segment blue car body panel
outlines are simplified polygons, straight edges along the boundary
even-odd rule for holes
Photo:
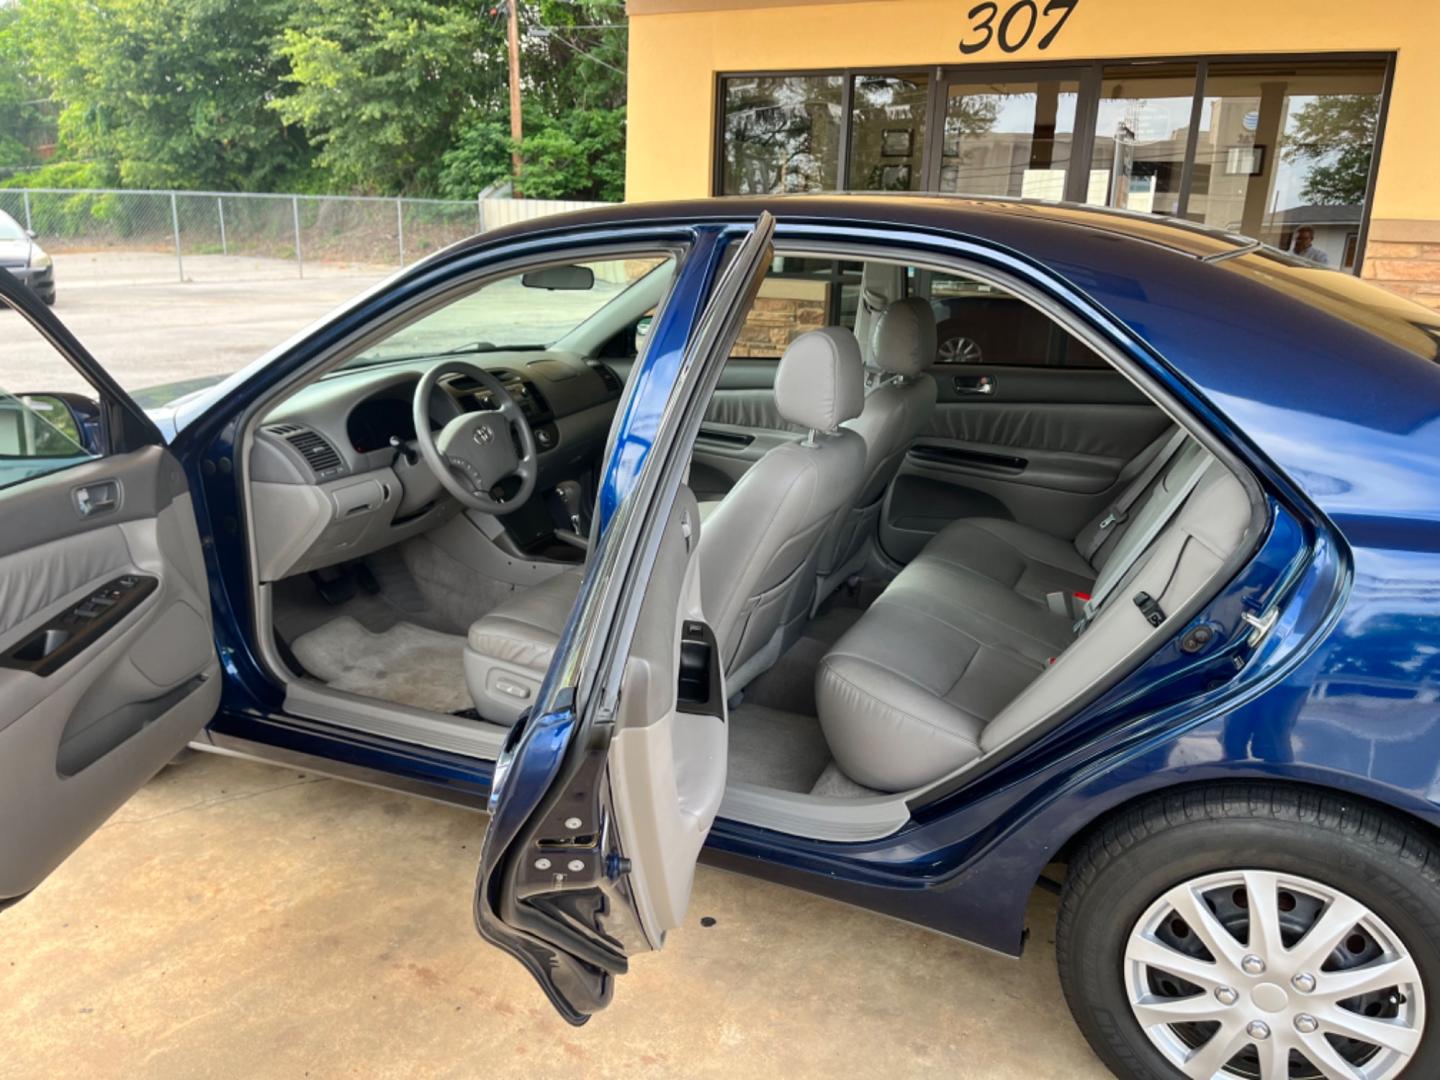
[[[176,414],[174,447],[189,471],[214,590],[217,638],[227,682],[211,739],[236,748],[262,743],[331,769],[367,771],[430,793],[475,803],[490,788],[490,764],[395,744],[283,715],[280,691],[257,660],[235,462],[238,422],[249,405],[351,333],[430,289],[521,253],[642,239],[687,245],[661,335],[635,370],[603,478],[599,519],[607,522],[652,443],[656,418],[676,375],[679,313],[697,311],[725,258],[723,239],[767,208],[777,215],[779,243],[844,239],[963,257],[1019,277],[1104,333],[1243,460],[1263,488],[1267,523],[1259,549],[1233,582],[1192,622],[1211,621],[1230,645],[1196,660],[1172,642],[1072,719],[999,765],[913,809],[912,823],[884,840],[848,844],[814,841],[720,820],[711,833],[709,859],[914,921],[1012,954],[1020,949],[1025,903],[1043,866],[1098,817],[1146,793],[1220,779],[1308,783],[1388,805],[1431,826],[1440,826],[1440,483],[1440,365],[1416,354],[1411,335],[1358,327],[1340,284],[1334,302],[1294,284],[1283,264],[1241,251],[1233,239],[1082,208],[961,200],[836,197],[703,202],[589,212],[480,236],[419,263]],[[1254,650],[1245,645],[1242,615],[1259,613],[1278,604],[1278,625]],[[1395,327],[1415,315],[1414,333],[1433,335],[1415,309],[1396,300]]]

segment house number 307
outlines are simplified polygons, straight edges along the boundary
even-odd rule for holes
[[[1043,20],[1057,16],[1035,45],[1038,50],[1045,50],[1050,46],[1078,4],[1080,0],[1048,0],[1042,10],[1035,0],[1019,0],[1001,11],[999,5],[991,0],[984,0],[968,10],[969,30],[959,43],[959,50],[965,54],[978,53],[994,43],[1004,52],[1013,53],[1025,47]]]

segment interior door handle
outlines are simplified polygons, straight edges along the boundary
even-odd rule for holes
[[[115,511],[120,503],[121,490],[118,480],[106,480],[75,489],[74,498],[76,507],[81,517],[86,518]]]
[[[958,375],[953,377],[953,388],[956,394],[968,396],[992,396],[996,390],[996,382],[993,376],[987,375]]]

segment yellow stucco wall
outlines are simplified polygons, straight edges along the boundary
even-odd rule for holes
[[[1202,5],[1170,0],[1081,0],[1047,51],[1037,50],[1038,32],[1023,49],[1007,55],[994,45],[968,58],[956,46],[969,25],[965,0],[889,0],[647,14],[657,6],[696,5],[707,0],[631,0],[627,198],[637,200],[700,196],[711,194],[714,78],[716,72],[890,65],[950,65],[1196,55],[1396,51],[1397,62],[1372,213],[1372,236],[1404,230],[1424,222],[1440,232],[1440,0],[1212,0]]]

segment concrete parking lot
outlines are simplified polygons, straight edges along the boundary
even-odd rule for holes
[[[174,255],[146,252],[88,252],[55,255],[58,295],[55,313],[123,387],[132,391],[192,378],[233,373],[345,301],[392,273],[393,268],[351,264],[311,264],[300,278],[294,265],[283,260],[196,255],[185,260],[187,281],[178,281]],[[83,381],[60,368],[46,344],[30,335],[5,331],[0,323],[0,388],[14,392],[45,390],[85,391]]]
[[[1040,893],[1032,909],[1030,947],[1018,963],[886,918],[770,884],[701,867],[688,920],[659,955],[640,956],[619,986],[615,1004],[579,1031],[562,1023],[520,965],[479,940],[471,923],[471,893],[485,821],[481,815],[308,774],[205,754],[164,770],[30,897],[0,917],[0,1000],[4,1000],[0,1077],[272,1077],[943,1076],[1029,1080],[1106,1077],[1066,1012],[1053,964],[1053,898]]]

